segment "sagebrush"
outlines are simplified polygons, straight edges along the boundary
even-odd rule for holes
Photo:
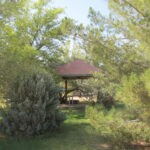
[[[1,128],[4,133],[11,135],[34,135],[41,134],[47,131],[49,132],[53,130],[59,126],[61,122],[65,119],[65,117],[62,113],[57,110],[57,106],[59,103],[59,99],[58,92],[59,94],[59,89],[55,84],[51,76],[45,73],[34,73],[30,75],[24,75],[23,77],[19,77],[11,86],[7,96],[8,102],[10,104],[8,110],[4,113],[2,122],[1,123]]]

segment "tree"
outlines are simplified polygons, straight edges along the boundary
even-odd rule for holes
[[[149,15],[150,17],[150,12],[149,8],[150,6],[150,2],[147,0],[134,1],[130,0],[114,0],[109,2],[111,8],[113,12],[115,12],[118,17],[119,15],[124,22],[125,29],[128,30],[128,37],[132,37],[132,39],[136,40],[136,52],[141,53],[146,62],[147,60],[147,67],[141,72],[135,73],[137,74],[132,74],[128,76],[122,78],[122,85],[120,86],[120,90],[118,90],[117,95],[120,95],[119,98],[126,102],[132,111],[136,110],[136,111],[135,115],[139,113],[139,117],[141,120],[141,118],[145,121],[149,122],[150,114],[149,116],[150,97],[149,93],[150,91],[148,82],[149,78],[149,74],[150,68],[149,70],[150,62],[150,41],[148,37],[150,36],[150,20]]]
[[[147,51],[148,53],[148,48],[145,43],[145,39],[141,37],[141,38],[139,34],[137,38],[135,37],[137,36],[132,34],[136,32],[139,32],[134,30],[130,31],[134,26],[134,24],[129,26],[129,28],[125,21],[125,18],[117,19],[119,18],[117,14],[113,11],[109,17],[108,18],[104,17],[99,13],[101,12],[97,12],[91,8],[90,7],[89,15],[90,23],[87,27],[83,29],[79,32],[79,36],[81,37],[84,49],[85,49],[87,55],[87,59],[90,59],[97,67],[101,67],[103,71],[104,77],[105,78],[107,77],[108,81],[105,82],[109,84],[103,84],[105,85],[105,89],[109,87],[110,83],[110,82],[114,84],[119,84],[122,78],[122,76],[126,75],[128,76],[134,72],[135,73],[139,75],[149,68],[150,62]],[[121,1],[119,6],[113,5],[116,7],[120,10],[120,13],[124,13],[121,11],[128,10],[130,13],[130,8],[122,9],[119,8],[120,4],[122,8],[123,7]],[[149,27],[148,27],[143,34],[144,35],[146,39],[147,32],[148,34]],[[135,16],[128,13],[128,14],[127,22],[129,20],[130,22],[129,16],[133,17]],[[145,19],[145,26],[149,23]],[[137,17],[133,19],[138,22]],[[142,39],[143,39],[143,42],[140,42],[140,39]],[[103,78],[99,79],[103,81]],[[141,31],[141,35],[142,33],[144,31]],[[109,2],[112,3],[112,1]]]
[[[59,19],[59,15],[64,11],[60,8],[52,8],[50,4],[51,0],[41,0],[35,1],[23,0],[21,1],[5,1],[0,3],[1,7],[0,8],[0,65],[1,63],[0,70],[0,78],[1,88],[6,89],[7,84],[13,81],[18,74],[28,71],[29,72],[34,68],[39,69],[43,69],[50,70],[50,66],[53,62],[57,62],[59,58],[57,55],[61,53],[60,46],[71,32],[73,25],[73,21],[68,18]]]
[[[143,52],[146,51],[149,57],[150,50],[149,47],[150,41],[148,37],[150,36],[150,19],[149,17],[150,13],[150,9],[149,11],[150,4],[149,0],[145,0],[135,1],[137,2],[130,0],[112,0],[114,1],[109,1],[109,4],[112,11],[116,13],[116,15],[117,15],[121,16],[127,29],[128,29],[130,33],[129,35],[135,39],[137,39],[140,43],[140,48]]]

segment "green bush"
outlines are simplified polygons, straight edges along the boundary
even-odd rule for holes
[[[60,124],[65,118],[65,117],[62,113],[57,110],[57,106],[59,103],[59,99],[58,92],[59,94],[59,89],[55,84],[52,78],[52,77],[45,73],[34,73],[30,75],[24,75],[23,77],[19,77],[11,86],[7,96],[10,104],[10,107],[5,114],[2,121],[1,126],[2,131],[10,135],[34,135],[41,134],[47,131],[51,131],[58,127]]]
[[[112,126],[112,139],[114,143],[114,144],[118,144],[122,145],[122,144],[126,145],[130,145],[131,142],[142,142],[140,141],[149,142],[150,140],[150,129],[148,125],[142,122],[137,122],[132,121],[128,122],[123,122],[122,124],[118,125],[116,123],[116,126]]]
[[[150,109],[149,111],[150,103],[150,97],[149,78],[150,80],[149,73],[150,71],[146,71],[145,73],[140,76],[135,75],[137,74],[132,74],[128,77],[126,77],[126,76],[122,78],[122,83],[120,87],[118,89],[116,93],[116,98],[121,100],[122,101],[127,105],[128,111],[132,114],[137,118],[141,120],[141,121],[148,122],[150,123]]]
[[[123,147],[128,146],[132,143],[130,142],[137,142],[142,141],[146,142],[150,142],[150,130],[149,125],[143,122],[139,122],[138,120],[125,120],[123,117],[123,115],[127,112],[123,110],[118,110],[114,108],[108,111],[104,107],[99,105],[94,105],[96,106],[87,106],[86,109],[86,117],[90,119],[91,125],[95,128],[96,128],[100,135],[102,135],[108,138],[110,138],[110,141],[114,144],[112,145],[116,145],[116,149],[118,148],[122,149]]]
[[[98,105],[92,106],[87,106],[86,109],[86,117],[90,119],[91,125],[95,128],[96,128],[99,133],[104,136],[110,136],[111,134],[112,129],[111,129],[114,124],[116,124],[116,122],[122,122],[122,119],[116,116],[117,117],[113,117],[115,116],[115,110],[114,108],[109,111],[105,109],[106,108],[102,105],[96,104]]]
[[[109,109],[113,107],[115,104],[115,99],[112,97],[114,96],[112,96],[108,93],[104,93],[99,91],[97,97],[97,103],[102,104],[105,108]]]

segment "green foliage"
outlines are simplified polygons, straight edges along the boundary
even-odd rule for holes
[[[145,121],[149,122],[150,117],[149,113],[150,99],[149,93],[148,84],[147,78],[149,78],[148,72],[146,71],[147,72],[142,75],[142,78],[134,74],[133,74],[129,77],[123,77],[122,81],[122,85],[118,90],[116,94],[116,98],[122,100],[128,106],[128,110],[132,113],[138,118]]]
[[[59,19],[59,15],[64,11],[60,8],[52,8],[50,4],[51,0],[38,0],[36,1],[22,0],[20,1],[4,1],[0,3],[0,63],[0,92],[5,93],[9,84],[20,74],[24,72],[31,72],[35,68],[38,70],[45,69],[52,72],[52,64],[58,62],[61,52],[60,47],[67,37],[67,36],[71,34],[73,25],[73,20],[68,18]]]
[[[123,77],[122,82],[122,89],[120,86],[120,90],[119,88],[117,95],[117,98],[120,99],[125,102],[129,104],[129,105],[131,104],[132,106],[136,104],[138,103],[136,102],[140,102],[141,98],[140,97],[141,93],[139,92],[143,92],[141,90],[143,89],[143,85],[142,85],[141,81],[140,81],[138,76],[134,74],[133,74],[129,77]]]
[[[142,141],[149,142],[150,140],[150,129],[148,125],[142,122],[125,122],[122,124],[117,124],[114,126],[112,126],[112,139],[113,143],[119,146],[119,147],[123,147],[121,146],[125,145],[127,146],[131,144],[131,142],[136,142],[134,143]]]
[[[28,150],[26,149],[33,150],[94,150],[98,150],[100,149],[99,145],[102,144],[102,145],[107,142],[103,137],[99,136],[94,128],[89,124],[89,120],[88,119],[84,117],[84,110],[74,110],[70,111],[67,109],[65,109],[64,112],[67,116],[67,119],[59,129],[55,132],[51,133],[47,132],[47,134],[43,136],[31,137],[0,137],[0,150],[10,150],[8,149],[15,150]]]
[[[150,69],[149,69],[147,70],[142,74],[141,79],[145,86],[145,88],[149,94],[150,97],[150,81],[149,83],[150,79]]]
[[[150,41],[148,37],[149,37],[150,33],[150,21],[149,17],[150,13],[149,6],[150,8],[150,4],[149,0],[140,0],[137,2],[130,0],[126,0],[122,1],[118,0],[110,0],[109,3],[111,10],[116,13],[115,14],[123,19],[124,26],[126,27],[126,31],[130,31],[130,33],[128,35],[128,39],[137,39],[140,43],[140,50],[141,48],[143,52],[144,50],[147,54],[146,58],[148,58],[150,55],[149,47]]]
[[[150,45],[149,37],[150,33],[150,21],[149,17],[150,13],[149,9],[150,2],[147,0],[143,0],[136,2],[129,0],[123,0],[125,1],[117,0],[110,0],[109,2],[111,10],[111,14],[108,19],[104,17],[98,12],[97,12],[91,8],[89,14],[89,19],[91,20],[91,24],[84,30],[84,34],[82,38],[85,44],[85,48],[88,53],[87,58],[91,60],[94,64],[102,68],[102,74],[95,76],[98,77],[95,82],[91,83],[91,86],[96,85],[97,89],[102,93],[99,98],[100,102],[104,99],[103,94],[107,93],[113,96],[117,100],[122,101],[126,107],[121,111],[114,110],[114,115],[111,111],[105,112],[106,110],[93,107],[94,108],[88,108],[89,110],[88,114],[94,127],[96,127],[101,133],[112,137],[112,140],[115,144],[120,143],[119,148],[122,145],[130,144],[131,141],[149,141],[150,133],[149,129],[150,111],[149,106],[150,108],[150,84],[149,86],[150,74],[149,68],[150,64],[150,53],[149,49]],[[133,119],[135,119],[140,122],[132,122]]]
[[[131,144],[131,142],[139,142],[141,141],[150,142],[150,130],[149,125],[143,122],[139,122],[138,120],[129,120],[129,118],[124,119],[124,113],[125,115],[126,111],[121,110],[121,112],[114,108],[108,111],[101,106],[97,105],[95,106],[88,106],[86,109],[86,117],[90,119],[91,125],[95,128],[96,128],[100,135],[102,135],[110,139],[113,145],[115,145],[114,148],[115,149],[124,149],[127,145],[128,149]]]
[[[121,80],[124,75],[128,76],[132,73],[139,74],[143,73],[145,70],[149,68],[150,64],[149,45],[150,43],[148,39],[149,35],[150,27],[149,15],[150,13],[148,7],[150,4],[148,0],[143,0],[138,2],[134,2],[131,0],[125,1],[115,0],[109,1],[110,6],[110,10],[112,10],[111,15],[107,18],[103,16],[98,12],[91,8],[90,7],[89,13],[90,25],[89,25],[78,34],[80,34],[84,44],[84,48],[86,51],[86,58],[90,60],[97,66],[102,68],[103,72],[101,81],[107,81],[106,84],[99,85],[102,87],[106,87],[106,89],[110,89],[109,85],[114,84],[119,84]]]
[[[1,95],[0,96],[0,110],[6,107],[6,102],[4,98],[3,97],[5,96]]]
[[[52,77],[45,73],[34,73],[30,75],[25,75],[18,78],[11,86],[7,96],[8,97],[8,101],[10,104],[10,108],[6,111],[1,124],[1,128],[6,134],[13,135],[19,135],[17,134],[26,135],[35,135],[44,133],[47,131],[51,131],[58,127],[63,120],[65,119],[64,115],[57,110],[57,106],[59,103],[59,99],[58,92],[59,94],[59,89],[55,84],[52,78]]]
[[[107,93],[113,97],[115,96],[117,91],[121,85],[121,81],[124,75],[128,77],[133,73],[138,76],[142,74],[149,68],[150,64],[149,53],[148,54],[149,48],[149,44],[147,39],[149,31],[149,26],[146,26],[147,24],[149,25],[149,20],[144,18],[140,15],[138,15],[132,7],[119,0],[115,0],[109,3],[113,3],[116,5],[113,5],[114,9],[111,15],[107,19],[98,12],[91,8],[90,7],[89,14],[90,24],[79,33],[80,36],[83,41],[83,47],[86,53],[86,59],[90,60],[93,64],[101,69],[101,73],[94,76],[96,77],[95,81],[89,83],[93,90],[98,91],[104,95]],[[142,82],[140,80],[136,88],[137,92],[136,91],[134,95],[135,99],[140,96],[135,94],[138,92],[141,96],[141,100],[142,98],[144,102],[148,99],[147,94],[147,89],[145,92],[145,86],[150,82]],[[127,87],[128,91],[122,90],[122,94],[126,95],[129,90]],[[117,100],[121,100],[121,93],[120,97],[114,98]],[[144,0],[141,5],[146,5]],[[120,15],[123,17],[117,17],[124,12],[124,15]],[[104,98],[99,98],[99,101],[102,101]],[[142,26],[145,30],[140,30]],[[146,12],[149,13],[149,10],[146,9]],[[142,7],[139,5],[138,3],[138,7]],[[133,18],[134,22],[133,20],[128,18]],[[136,27],[134,26],[136,21]],[[120,12],[115,11],[116,9]],[[132,2],[133,3],[136,5],[136,3]],[[141,6],[144,8],[145,6]],[[129,99],[126,101],[130,101]],[[140,86],[140,88],[137,87]],[[106,98],[107,101],[107,95]]]
[[[104,93],[99,91],[97,97],[97,103],[101,104],[105,106],[105,108],[110,109],[115,103],[115,101],[113,97],[108,93]]]
[[[137,41],[136,37],[131,39],[128,39],[130,35],[129,31],[122,21],[123,20],[118,20],[116,16],[116,18],[111,16],[108,18],[103,17],[100,13],[95,11],[91,8],[89,12],[89,18],[91,22],[91,24],[80,33],[82,39],[84,44],[83,46],[86,50],[86,54],[87,54],[86,58],[92,61],[96,66],[100,66],[103,70],[105,74],[106,75],[111,76],[111,78],[115,81],[119,82],[121,78],[124,74],[128,75],[134,72],[138,74],[142,72],[149,67],[150,62],[145,51],[142,50],[145,49],[141,47]]]
[[[117,123],[118,121],[118,124],[122,122],[123,120],[118,116],[120,115],[117,115],[114,108],[109,111],[108,111],[101,105],[97,105],[95,106],[90,106],[86,107],[86,117],[90,119],[91,125],[98,130],[101,135],[108,136],[110,135],[112,130],[112,126],[115,126]],[[115,116],[117,117],[114,117]]]

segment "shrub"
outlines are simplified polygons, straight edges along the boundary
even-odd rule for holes
[[[124,120],[122,116],[122,115],[127,112],[121,112],[114,108],[108,111],[103,106],[98,105],[94,106],[88,106],[86,109],[86,117],[90,119],[91,125],[95,128],[96,128],[100,135],[102,135],[108,138],[110,138],[110,140],[116,147],[113,149],[124,149],[125,146],[129,147],[131,144],[131,142],[150,142],[150,130],[149,125],[143,122],[139,122],[136,120]]]
[[[8,96],[8,100],[10,104],[10,107],[3,117],[2,123],[1,124],[1,128],[6,134],[13,135],[19,135],[17,134],[26,135],[34,135],[41,134],[47,131],[51,131],[60,125],[60,124],[65,118],[63,114],[57,110],[57,106],[59,102],[59,98],[58,93],[59,93],[59,89],[55,84],[52,78],[52,77],[45,73],[34,73],[30,75],[24,75],[23,77],[19,77],[11,86],[7,96]]]
[[[150,97],[149,92],[150,94],[149,87],[149,72],[147,72],[142,75],[143,76],[137,76],[136,74],[132,74],[128,77],[123,77],[122,81],[122,85],[118,89],[116,94],[116,98],[119,99],[125,103],[126,103],[129,112],[134,115],[139,119],[142,121],[149,122],[150,120],[150,113],[149,109],[150,105]]]
[[[113,144],[116,145],[118,146],[116,147],[122,148],[123,146],[128,147],[130,147],[132,142],[136,143],[141,142],[150,142],[150,129],[148,125],[142,122],[138,122],[130,121],[128,122],[124,122],[121,124],[120,125],[116,124],[116,125],[111,127],[112,130],[111,135],[112,138],[111,139]]]
[[[118,123],[123,122],[121,118],[120,119],[119,114],[117,117],[116,113],[115,108],[111,109],[110,111],[106,110],[104,106],[102,105],[96,105],[94,106],[87,106],[86,109],[86,117],[90,119],[91,125],[98,130],[98,132],[102,135],[107,136],[111,135],[112,127],[112,126],[118,122]]]
[[[109,109],[113,107],[115,104],[115,99],[112,97],[114,96],[112,96],[108,93],[104,93],[99,91],[97,97],[97,103],[102,104],[105,108]]]
[[[0,110],[6,107],[6,103],[5,99],[4,99],[2,94],[0,92]]]

